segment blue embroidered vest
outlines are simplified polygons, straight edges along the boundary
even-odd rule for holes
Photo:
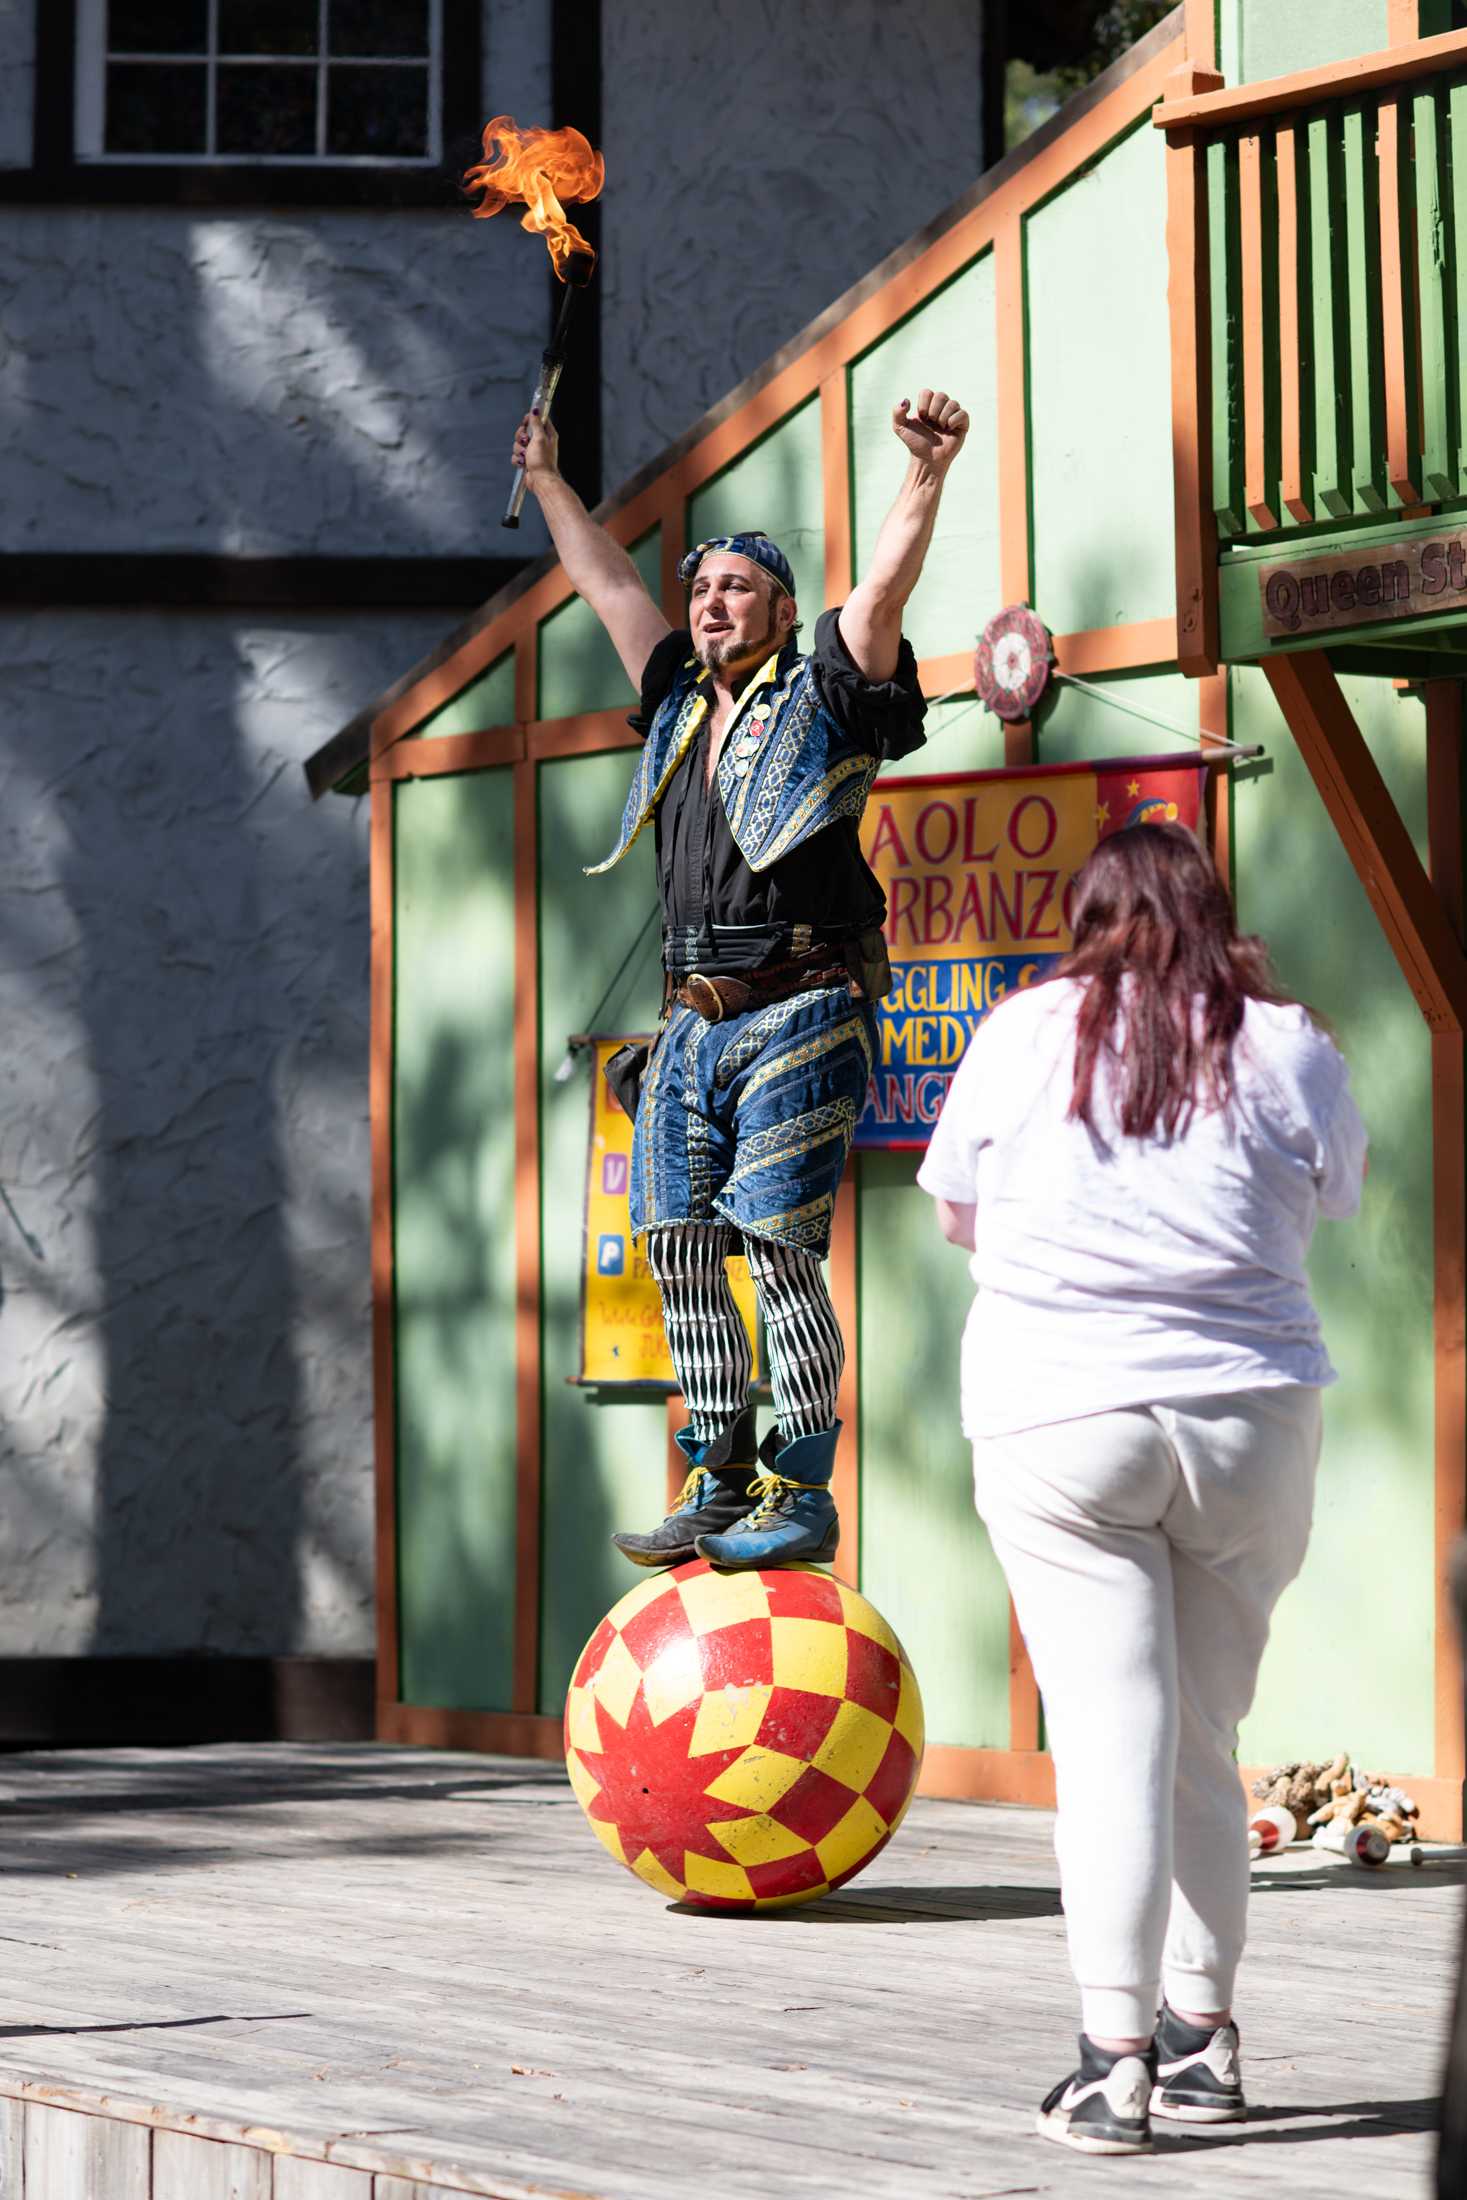
[[[853,745],[822,699],[810,658],[796,655],[781,672],[779,655],[772,656],[745,690],[727,728],[717,774],[718,788],[733,841],[752,871],[761,872],[840,817],[861,817],[880,760]],[[710,706],[709,675],[690,657],[654,715],[625,808],[617,844],[605,860],[587,868],[587,876],[605,872],[618,863],[648,823],[673,776],[684,761]]]

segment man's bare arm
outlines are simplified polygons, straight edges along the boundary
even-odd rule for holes
[[[951,1203],[938,1196],[936,1200],[937,1217],[941,1233],[949,1243],[969,1251],[976,1251],[976,1205]]]
[[[840,612],[840,631],[845,647],[861,672],[872,681],[890,680],[896,673],[904,608],[920,576],[931,539],[947,472],[966,438],[970,420],[958,401],[943,391],[921,390],[915,414],[905,398],[893,411],[893,430],[909,452],[907,475],[881,527],[869,568]]]
[[[673,630],[648,592],[628,553],[590,516],[580,498],[558,470],[558,441],[554,428],[531,413],[522,420],[515,441],[515,459],[525,467],[527,487],[538,500],[558,556],[570,582],[603,624],[634,687],[639,689],[643,672],[654,647]]]

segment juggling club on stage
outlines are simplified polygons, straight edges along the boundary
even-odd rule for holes
[[[547,423],[565,365],[567,332],[575,299],[589,284],[596,262],[593,254],[576,252],[565,263],[564,291],[550,340],[543,352],[531,409],[543,422]],[[516,464],[513,483],[502,520],[504,528],[517,529],[526,492],[526,477],[523,467]]]

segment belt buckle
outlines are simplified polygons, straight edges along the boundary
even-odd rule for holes
[[[725,1012],[724,1002],[715,984],[707,976],[694,971],[685,979],[683,990],[695,1012],[708,1022],[714,1023],[723,1019]]]

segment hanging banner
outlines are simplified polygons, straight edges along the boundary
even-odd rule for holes
[[[604,1064],[627,1040],[619,1035],[593,1038],[589,1148],[585,1195],[582,1273],[580,1383],[601,1386],[630,1384],[673,1391],[679,1388],[665,1341],[658,1289],[644,1258],[631,1242],[628,1199],[633,1125],[612,1096],[603,1074]],[[755,1292],[746,1261],[740,1256],[728,1262],[729,1282],[755,1349],[754,1381],[759,1379]]]
[[[1193,754],[876,782],[861,827],[862,849],[887,897],[886,937],[893,975],[892,992],[877,1006],[878,1038],[872,1081],[854,1139],[858,1148],[925,1148],[952,1077],[979,1022],[1002,998],[1043,978],[1069,948],[1072,882],[1100,838],[1126,826],[1168,819],[1197,830],[1206,771]]]

